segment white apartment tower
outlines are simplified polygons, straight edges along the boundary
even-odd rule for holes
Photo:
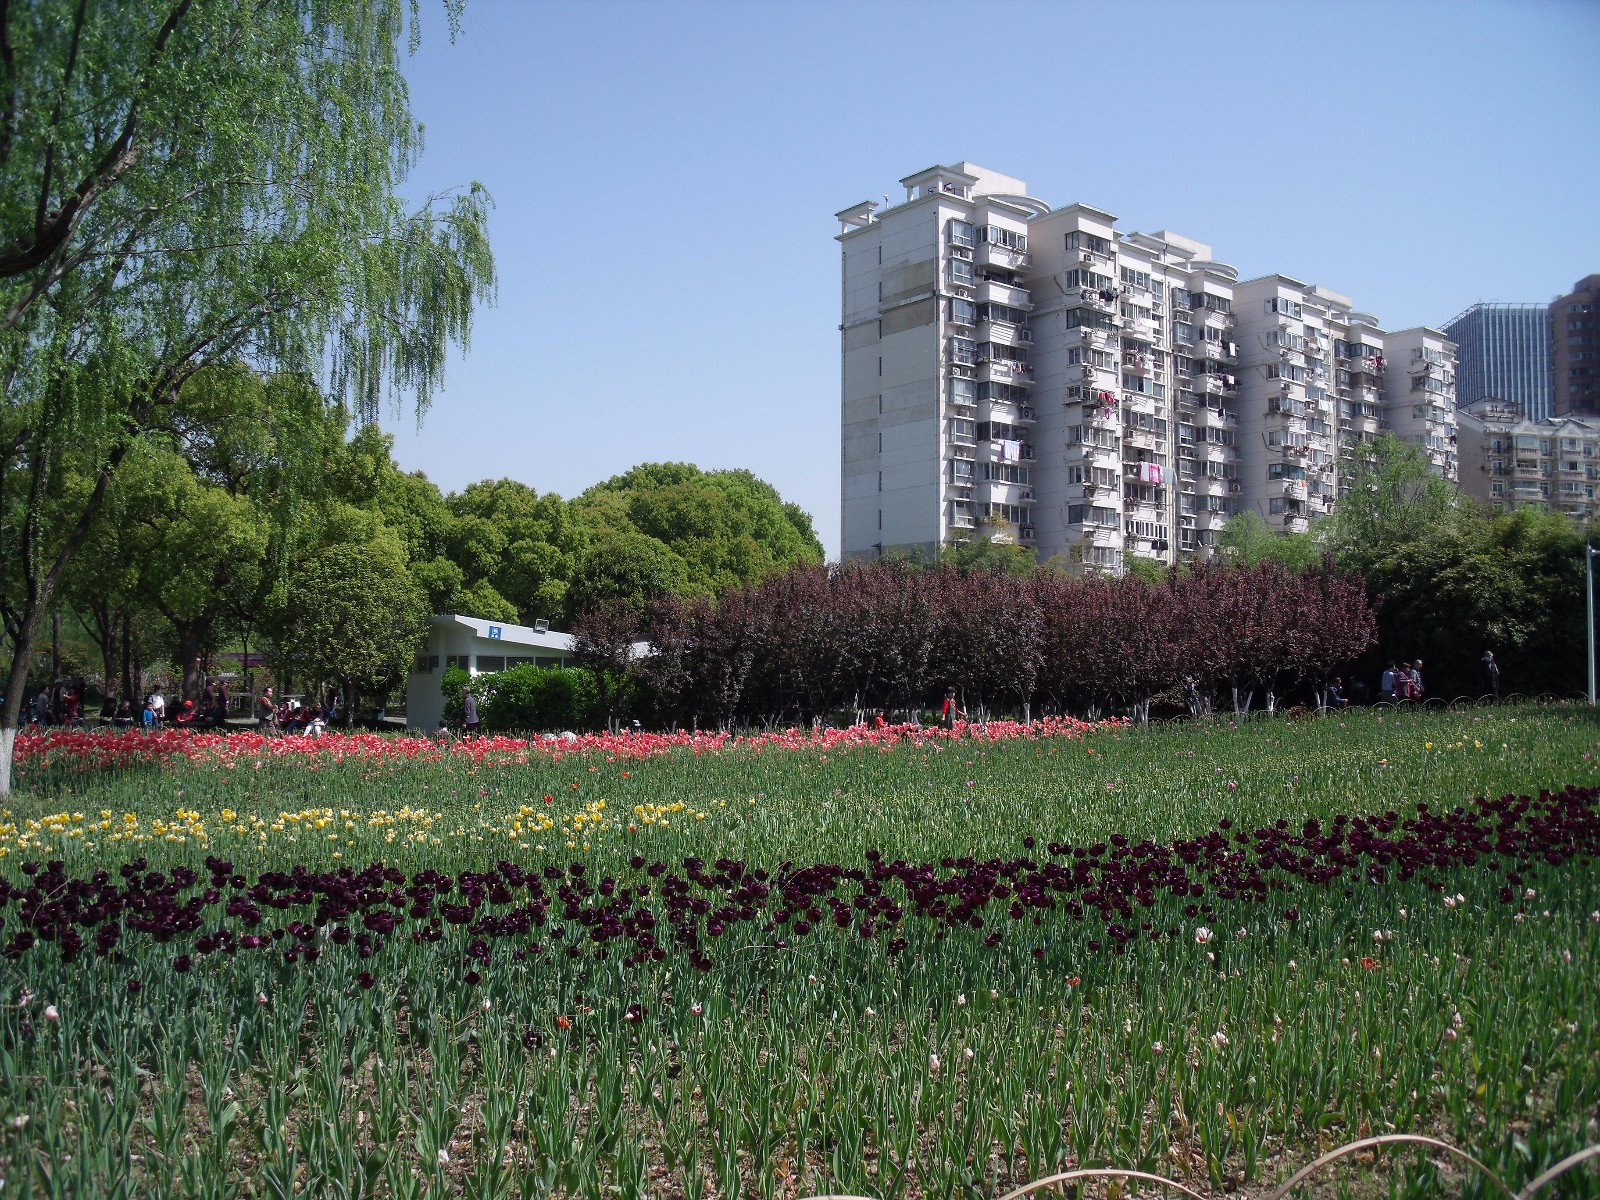
[[[1302,530],[1332,507],[1341,473],[1404,399],[1398,431],[1428,447],[1438,469],[1454,478],[1453,394],[1418,407],[1410,393],[1383,393],[1385,338],[1397,339],[1393,353],[1428,362],[1442,383],[1451,345],[1435,330],[1386,335],[1339,294],[1279,275],[1243,282],[1203,244],[1172,233],[1118,233],[1115,215],[1081,204],[1058,209],[1029,196],[1023,181],[960,162],[906,177],[906,201],[883,210],[870,201],[842,211],[842,552],[847,556],[923,553],[973,535],[1020,541],[1067,565],[1116,572],[1131,554],[1174,563],[1208,553],[1227,518],[1249,506],[1282,530]]]

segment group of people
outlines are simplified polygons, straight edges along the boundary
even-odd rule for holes
[[[1390,703],[1422,700],[1424,693],[1422,674],[1423,660],[1417,659],[1411,664],[1391,660],[1382,674],[1380,685],[1380,701]]]
[[[223,687],[208,683],[199,703],[186,699],[171,706],[161,685],[156,685],[137,708],[129,698],[106,695],[97,714],[100,727],[127,730],[137,727],[146,732],[154,732],[169,726],[203,729],[221,727],[226,721],[227,697]],[[85,728],[91,723],[86,708],[87,682],[81,679],[61,684],[54,699],[49,688],[41,689],[28,706],[29,722],[40,727],[59,725],[69,728]]]
[[[106,696],[97,715],[99,727],[121,730],[139,729],[152,733],[166,728],[219,729],[226,727],[229,699],[225,683],[208,680],[199,699],[168,700],[162,685],[156,684],[138,707],[127,697]],[[304,703],[296,697],[275,700],[272,687],[265,688],[255,703],[257,727],[262,733],[301,733],[319,737],[337,718],[338,692],[330,693],[324,703]],[[85,702],[87,684],[83,679],[61,683],[56,689],[44,688],[27,704],[27,720],[40,728],[55,725],[82,729],[90,724]]]
[[[320,737],[337,718],[338,693],[331,694],[324,702],[302,702],[297,696],[275,699],[273,689],[267,686],[256,700],[255,711],[258,731],[263,734],[301,734],[312,737]]]

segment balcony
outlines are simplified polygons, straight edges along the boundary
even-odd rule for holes
[[[976,284],[978,302],[1000,303],[1012,307],[1032,309],[1031,295],[1027,289],[1013,286],[997,281],[983,281]]]
[[[1012,249],[1001,244],[984,242],[976,248],[976,261],[979,266],[991,266],[1007,270],[1021,270],[1031,265],[1033,258],[1026,252]]]
[[[1122,328],[1124,337],[1129,337],[1144,341],[1155,341],[1158,335],[1156,323],[1152,320],[1141,318],[1127,318]]]
[[[1122,360],[1123,369],[1127,372],[1141,376],[1149,376],[1153,367],[1150,358],[1142,354],[1124,354]]]
[[[1123,440],[1125,447],[1132,447],[1153,450],[1160,444],[1155,433],[1151,431],[1142,429],[1127,429],[1124,434]]]
[[[1036,462],[1034,446],[1024,442],[1015,442],[1016,450],[1016,457],[1002,457],[999,439],[989,441],[989,448],[988,460],[992,462],[1018,462],[1028,464]],[[1002,482],[998,486],[1010,486]]]
[[[1031,387],[1033,383],[1032,369],[1030,364],[991,359],[983,361],[978,368],[977,378],[979,382],[1000,382],[1020,386]]]
[[[1116,310],[1115,294],[1108,291],[1104,294],[1089,287],[1079,287],[1068,292],[1065,297],[1065,303],[1070,307],[1086,307],[1095,311],[1109,313]]]

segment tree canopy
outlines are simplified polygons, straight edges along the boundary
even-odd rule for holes
[[[32,649],[69,566],[102,517],[109,491],[129,456],[151,439],[183,435],[177,400],[201,371],[241,363],[269,375],[321,376],[317,395],[371,417],[384,397],[410,397],[422,411],[441,380],[447,351],[468,341],[474,307],[492,296],[495,276],[487,239],[488,196],[475,186],[408,211],[399,189],[421,146],[401,67],[401,34],[417,16],[406,0],[291,0],[242,6],[227,0],[172,0],[132,6],[101,0],[40,0],[4,9],[0,27],[0,529],[0,597],[12,659],[0,721],[0,795],[9,789],[10,750]]]

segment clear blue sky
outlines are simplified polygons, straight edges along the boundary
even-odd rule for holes
[[[418,196],[477,179],[492,192],[500,292],[418,432],[410,416],[388,419],[402,467],[422,470],[447,490],[503,475],[569,497],[644,460],[751,469],[809,512],[831,557],[839,545],[839,269],[834,212],[863,199],[903,195],[896,179],[937,162],[972,161],[1019,177],[1052,205],[1083,201],[1119,214],[1121,229],[1170,229],[1208,243],[1244,277],[1279,271],[1347,293],[1391,328],[1441,323],[1477,300],[1546,301],[1600,266],[1600,4],[1592,0],[1428,3],[1057,3],[583,2],[469,0],[462,36],[451,45],[432,0],[424,0],[426,36],[408,71],[427,146],[410,187]]]

